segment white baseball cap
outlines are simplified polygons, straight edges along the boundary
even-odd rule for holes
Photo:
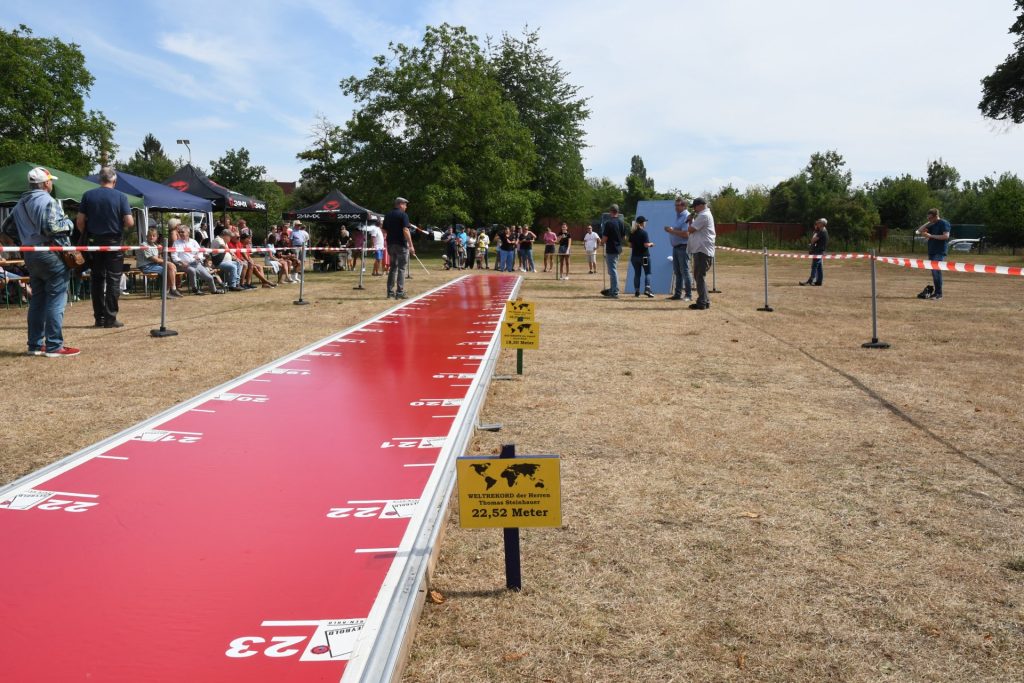
[[[54,180],[58,179],[57,177],[52,175],[45,167],[36,167],[28,172],[28,182],[37,184],[45,182],[49,180]]]

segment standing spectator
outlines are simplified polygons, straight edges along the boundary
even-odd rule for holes
[[[674,291],[669,300],[682,300],[685,289],[685,301],[692,301],[692,287],[690,275],[690,256],[688,252],[689,227],[690,215],[687,200],[681,197],[676,197],[675,202],[676,218],[673,226],[665,226],[664,230],[668,233],[672,252],[674,282]]]
[[[596,259],[597,249],[600,239],[598,235],[593,230],[592,226],[588,225],[583,238],[584,248],[587,255],[588,263],[588,274],[594,274],[597,272]]]
[[[536,234],[532,232],[528,226],[523,226],[523,230],[520,237],[519,244],[519,248],[522,264],[522,270],[525,272],[536,272],[533,254],[533,243],[537,238]]]
[[[290,238],[290,243],[294,250],[294,254],[300,262],[298,267],[295,272],[296,276],[303,277],[305,266],[304,259],[305,255],[301,248],[308,245],[311,238],[304,226],[299,220],[293,222]]]
[[[168,227],[172,237],[177,236],[173,244],[175,251],[170,255],[178,270],[186,273],[192,293],[196,295],[202,295],[198,280],[201,279],[208,284],[210,291],[215,294],[224,293],[216,285],[216,280],[210,271],[205,267],[202,254],[198,253],[200,246],[196,240],[188,236],[188,230],[177,218],[173,218],[168,221]]]
[[[633,281],[635,297],[640,297],[641,270],[646,275],[643,294],[649,298],[654,297],[651,287],[650,247],[654,246],[645,227],[646,223],[646,217],[638,216],[635,221],[636,225],[630,236],[631,256],[631,263],[634,275]]]
[[[812,235],[809,247],[809,254],[812,256],[811,261],[811,273],[808,280],[799,282],[800,286],[810,285],[817,286],[821,286],[823,282],[823,258],[820,257],[826,252],[828,242],[827,221],[825,218],[819,218],[814,225],[814,231]]]
[[[940,217],[938,208],[928,210],[927,221],[916,231],[927,239],[928,257],[929,261],[944,261],[946,256],[951,227],[948,221]],[[933,285],[928,286],[919,294],[917,298],[938,300],[943,298],[942,287],[943,283],[942,272],[936,268],[932,270]]]
[[[121,246],[123,231],[135,226],[127,196],[114,188],[118,176],[112,167],[103,167],[99,175],[100,187],[90,190],[83,194],[76,219],[76,225],[83,239],[91,246]],[[121,275],[124,269],[124,253],[120,251],[89,252],[90,286],[95,326],[109,328],[122,327],[124,323],[118,320]]]
[[[136,250],[136,263],[139,270],[144,274],[158,274],[162,282],[164,278],[164,258],[160,257],[161,247],[159,240],[159,231],[154,227],[150,227],[147,232],[146,243]],[[166,288],[169,296],[175,298],[183,297],[176,287],[176,278],[177,270],[174,262],[169,262],[166,267],[167,275],[166,281],[161,284]]]
[[[611,298],[619,298],[618,261],[621,251],[625,228],[619,216],[619,208],[617,204],[612,204],[609,210],[610,217],[603,223],[602,230],[603,234],[601,241],[605,248],[606,265],[609,277],[609,288],[601,291],[602,295]]]
[[[507,272],[513,272],[515,267],[514,261],[516,248],[516,241],[512,233],[511,228],[506,226],[502,232],[498,234],[498,271]]]
[[[472,269],[476,266],[478,242],[477,232],[474,228],[467,231],[467,268]]]
[[[489,269],[489,253],[490,239],[485,228],[481,228],[478,232],[477,239],[477,268]]]
[[[542,236],[544,244],[544,261],[543,272],[547,272],[554,269],[555,247],[559,237],[553,231],[550,226],[547,226]]]
[[[704,199],[699,197],[693,200],[693,209],[696,214],[689,226],[688,253],[693,255],[694,274],[698,295],[697,301],[689,306],[690,309],[703,310],[710,308],[705,276],[711,267],[715,253],[715,225],[713,217]]]
[[[390,260],[387,282],[387,298],[405,299],[405,276],[410,254],[415,256],[415,251],[412,241],[409,218],[406,212],[408,200],[402,197],[396,197],[394,204],[394,208],[384,217],[383,226],[387,236],[387,242]]]
[[[560,261],[561,279],[568,280],[569,276],[570,250],[572,239],[567,225],[564,221],[561,225],[560,233],[558,237],[558,252]]]
[[[384,259],[385,239],[384,234],[379,224],[381,220],[376,217],[372,217],[366,229],[366,239],[372,248],[374,257],[374,264],[371,276],[380,276],[383,274],[382,265]]]
[[[69,271],[60,257],[54,252],[25,251],[23,256],[33,294],[28,307],[27,355],[55,358],[78,355],[79,349],[64,345],[62,324],[67,298]],[[3,225],[2,232],[11,237],[17,236],[17,241],[23,246],[70,246],[70,237],[73,227],[71,220],[64,215],[61,205],[51,195],[53,188],[52,181],[58,179],[45,168],[37,167],[29,171],[27,178],[29,189],[22,195]]]

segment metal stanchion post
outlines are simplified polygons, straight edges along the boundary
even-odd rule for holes
[[[506,588],[517,592],[522,590],[520,540],[519,528],[504,528],[503,533],[506,576]],[[515,458],[515,448],[514,444],[503,445],[499,458]]]
[[[716,264],[717,258],[712,256],[712,288],[709,293],[722,293],[717,289],[716,278]],[[690,258],[688,253],[686,258]]]
[[[300,249],[300,280],[299,299],[292,303],[296,305],[308,305],[309,302],[303,299],[304,290],[305,268],[306,246],[304,243]]]
[[[772,312],[774,309],[769,305],[768,292],[768,251],[767,247],[763,247],[764,259],[764,292],[765,302],[764,307],[758,308],[757,311],[768,312]]]
[[[366,246],[365,241],[367,237],[364,229],[364,233],[360,256],[360,267],[358,283],[353,289],[356,290],[362,290],[366,288],[363,285],[363,278],[365,271],[365,260]]]
[[[159,329],[152,329],[150,333],[152,337],[166,337],[179,335],[177,331],[166,328],[166,315],[168,280],[168,263],[169,259],[168,240],[165,235],[163,242],[163,275],[161,285],[161,320]]]
[[[878,340],[877,323],[877,299],[876,276],[876,252],[872,249],[871,256],[871,287],[872,319],[872,341],[861,344],[863,348],[877,348],[882,349],[889,348],[890,344]]]

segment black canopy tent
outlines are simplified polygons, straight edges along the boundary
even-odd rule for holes
[[[186,192],[212,201],[214,211],[226,212],[253,211],[266,211],[267,207],[264,201],[235,192],[216,183],[200,172],[190,164],[186,164],[163,183],[181,192]]]
[[[378,216],[374,212],[358,205],[337,189],[333,189],[322,199],[313,205],[300,209],[282,213],[282,219],[291,220],[310,221],[320,223],[367,223],[371,217]]]

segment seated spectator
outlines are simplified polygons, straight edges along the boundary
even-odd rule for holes
[[[255,289],[256,287],[251,284],[252,275],[251,260],[246,258],[249,254],[245,254],[241,243],[240,230],[233,227],[229,229],[227,240],[232,257],[239,265],[241,269],[240,282],[240,286],[244,289]]]
[[[136,252],[136,261],[138,269],[144,274],[158,274],[163,280],[164,274],[164,260],[160,255],[159,233],[156,227],[150,227],[147,232],[146,242]],[[167,267],[167,282],[163,283],[170,297],[179,298],[183,295],[176,289],[176,280],[177,268],[173,262],[168,262]]]
[[[294,281],[290,273],[291,269],[291,263],[286,259],[278,259],[276,256],[276,249],[272,243],[268,240],[266,246],[267,250],[264,257],[264,268],[271,271],[277,275],[277,284],[285,283],[290,285]]]
[[[252,238],[251,233],[240,238],[240,258],[244,258],[248,265],[248,269],[250,280],[253,274],[261,281],[263,288],[275,288],[277,285],[271,282],[265,277],[264,268],[253,259],[251,251],[253,247],[252,242]]]
[[[227,285],[227,289],[234,292],[245,291],[240,285],[240,280],[242,273],[242,267],[232,255],[229,247],[230,231],[225,227],[217,237],[215,237],[211,245],[213,249],[222,250],[213,255],[213,265],[220,271],[222,278]]]
[[[198,282],[200,278],[207,284],[212,294],[222,294],[223,290],[217,287],[215,278],[205,266],[203,262],[203,256],[199,253],[200,245],[188,236],[189,230],[177,219],[172,219],[167,222],[171,235],[175,237],[173,245],[176,250],[171,255],[171,260],[176,266],[178,270],[186,273],[192,293],[198,295],[203,295]]]

